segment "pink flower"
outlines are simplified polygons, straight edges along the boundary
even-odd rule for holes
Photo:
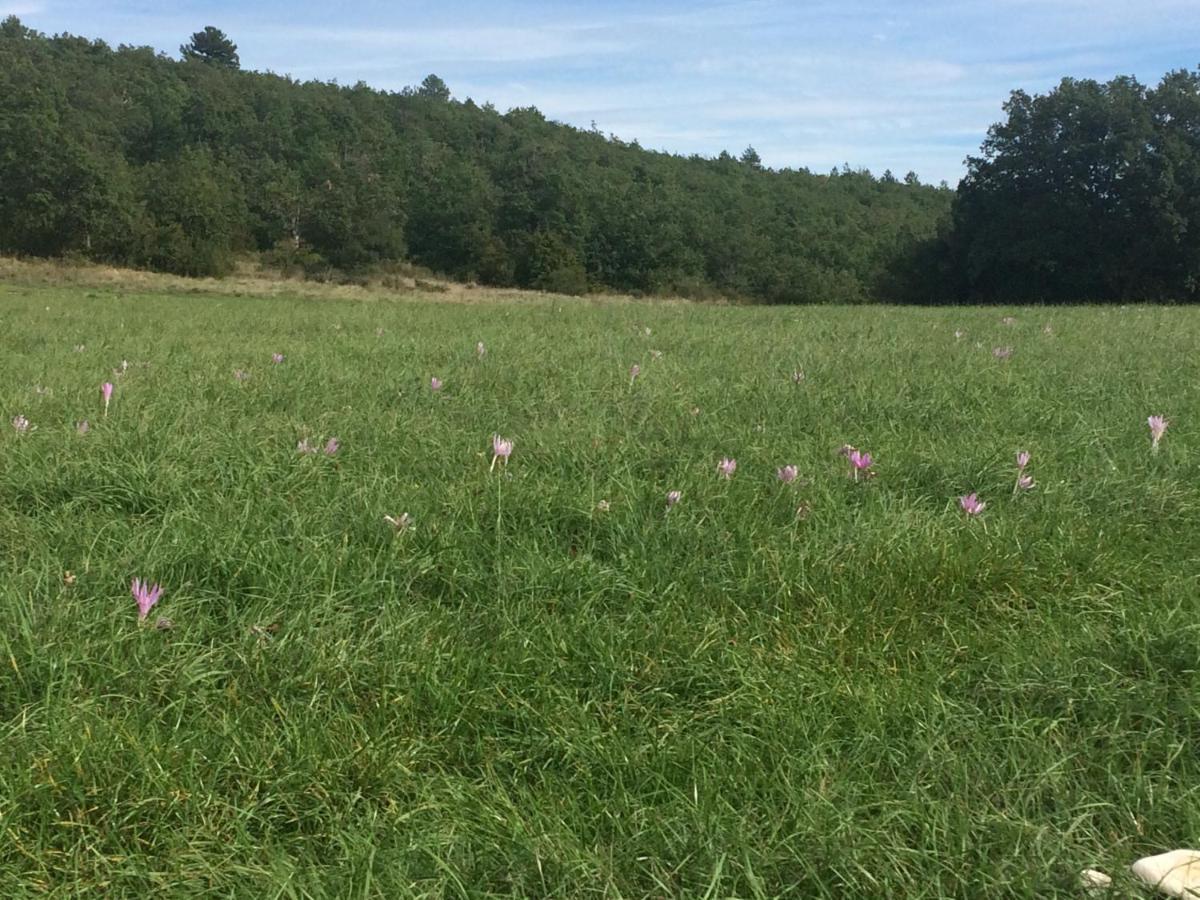
[[[494,470],[497,461],[502,461],[506,466],[513,449],[513,441],[509,439],[504,439],[498,434],[493,434],[493,457],[490,469],[489,471]]]
[[[157,583],[152,586],[134,577],[131,586],[131,591],[139,609],[139,621],[143,621],[162,596],[163,590]]]
[[[1016,484],[1017,491],[1024,491],[1032,489],[1035,485],[1035,482],[1032,476],[1025,474],[1020,474],[1017,479]]]
[[[1014,350],[1010,347],[995,347],[992,352],[994,357],[997,359],[1006,360],[1012,356]]]
[[[870,454],[866,454],[852,449],[847,457],[856,472],[864,472],[868,469],[875,463]]]
[[[717,467],[719,473],[726,479],[731,479],[735,472],[737,467],[737,463],[735,459],[725,457],[720,460]]]
[[[480,341],[477,342],[475,350],[478,358],[481,359],[485,357],[487,351],[484,342]]]
[[[30,421],[24,416],[19,414],[11,420],[13,428],[20,434],[27,433],[31,428]]]
[[[1159,443],[1170,423],[1163,417],[1159,415],[1152,415],[1147,419],[1152,435],[1152,450],[1156,452],[1158,448]]]
[[[441,390],[443,383],[440,379],[436,377],[432,377],[430,381],[430,387],[432,391],[436,392]]]
[[[85,419],[76,423],[76,429],[78,434],[82,435],[87,434],[90,430],[90,423]]]
[[[110,382],[104,382],[101,387],[102,398],[104,407],[104,414],[106,417],[108,411],[114,388],[113,384]]]
[[[283,353],[274,352],[271,358],[273,363],[278,365],[284,362],[285,357]]]
[[[335,455],[340,450],[340,443],[338,437],[330,437],[323,448],[324,453],[329,456]]]
[[[1017,465],[1020,470],[1024,470],[1029,464],[1031,457],[1029,451],[1021,451],[1017,453],[1016,459]]]
[[[777,478],[782,482],[786,484],[791,484],[798,478],[798,467],[794,465],[786,465],[777,469]]]
[[[680,491],[676,490],[672,490],[667,493],[667,505],[668,511],[680,501],[682,495]]]
[[[986,503],[979,501],[976,493],[970,493],[959,498],[959,504],[963,511],[969,516],[977,516],[984,510]]]

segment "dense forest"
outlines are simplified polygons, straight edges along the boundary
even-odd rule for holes
[[[602,290],[736,298],[772,303],[971,300],[1193,299],[1200,288],[1200,73],[1173,72],[1153,91],[1124,78],[1106,84],[1068,80],[1046,97],[1015,93],[958,191],[844,166],[828,174],[766,168],[752,149],[708,159],[654,152],[614,137],[549,121],[533,107],[507,111],[452,97],[449,86],[432,74],[417,88],[388,92],[240,70],[235,44],[213,27],[193,35],[178,61],[147,47],[117,47],[78,37],[40,35],[10,16],[0,27],[0,252],[83,258],[194,275],[226,274],[239,256],[252,253],[285,271],[340,278],[413,263],[457,279],[574,293]]]

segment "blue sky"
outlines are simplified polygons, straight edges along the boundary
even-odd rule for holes
[[[768,166],[805,166],[820,173],[844,162],[901,175],[911,169],[927,181],[956,182],[1013,88],[1044,92],[1065,75],[1103,79],[1126,73],[1152,84],[1166,71],[1200,65],[1200,0],[965,0],[923,3],[846,0],[842,2],[590,0],[572,3],[454,0],[435,3],[292,0],[288,2],[151,2],[147,0],[0,0],[0,16],[14,12],[29,26],[48,33],[67,31],[116,43],[147,44],[175,55],[190,33],[212,23],[236,40],[244,67],[396,90],[435,71],[457,96],[500,107],[535,105],[553,119],[614,134],[651,148],[708,155],[755,146]]]

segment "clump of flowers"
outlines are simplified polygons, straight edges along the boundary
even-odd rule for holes
[[[847,459],[851,468],[851,473],[855,481],[859,480],[860,474],[864,477],[873,477],[874,473],[872,469],[874,461],[870,453],[864,453],[847,444],[842,446],[838,452]]]
[[[332,456],[338,453],[340,449],[340,440],[336,437],[330,437],[327,441],[322,451],[328,456]]]
[[[791,484],[795,482],[798,476],[798,467],[790,464],[778,468],[776,472],[778,480],[785,484]]]
[[[728,480],[732,478],[737,468],[737,463],[735,459],[725,457],[720,460],[717,466],[718,471],[724,478]]]
[[[1013,493],[1015,497],[1020,492],[1032,489],[1035,485],[1034,478],[1025,471],[1031,459],[1029,451],[1019,451],[1016,458],[1017,466],[1017,475]]]

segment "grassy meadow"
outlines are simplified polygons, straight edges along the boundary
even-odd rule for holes
[[[1136,857],[1200,842],[1200,465],[1200,310],[1181,308],[753,308],[485,293],[283,292],[255,295],[120,282],[54,283],[8,272],[0,297],[0,896],[278,898],[523,897],[1079,897],[1078,870],[1095,866],[1115,876],[1114,896],[1144,896],[1124,872]],[[134,577],[162,584],[164,595],[143,624],[129,589]],[[873,455],[875,476],[854,481],[838,448],[848,443]],[[1025,450],[1035,486],[1014,496],[1017,451]],[[512,458],[490,471],[494,433],[513,440]],[[1154,454],[1146,418],[1155,413],[1172,423]],[[987,505],[973,518],[958,503],[970,491]],[[99,393],[105,380],[116,385],[107,417]],[[716,471],[722,456],[738,461],[730,480]]]

